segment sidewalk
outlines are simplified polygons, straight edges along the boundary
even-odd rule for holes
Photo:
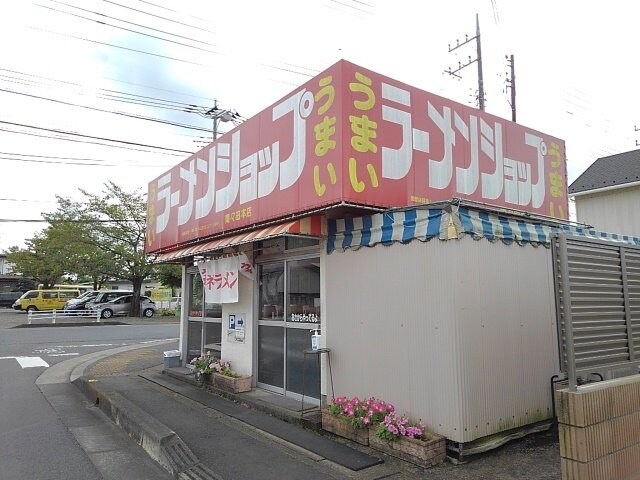
[[[162,347],[146,347],[103,359],[86,368],[82,376],[74,382],[82,391],[118,424],[141,442],[150,455],[174,473],[182,472],[181,478],[205,479],[252,478],[281,479],[284,471],[289,479],[342,478],[369,480],[381,478],[398,479],[470,480],[485,479],[507,480],[514,479],[544,480],[561,478],[557,432],[549,431],[517,440],[485,454],[474,456],[468,463],[461,465],[447,463],[426,470],[373,450],[327,434],[319,433],[279,419],[286,408],[274,405],[272,413],[268,414],[268,400],[261,408],[254,399],[267,394],[239,397],[232,401],[193,384],[192,377],[179,373],[181,369],[169,369],[165,373],[162,364]]]

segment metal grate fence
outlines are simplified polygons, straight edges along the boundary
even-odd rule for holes
[[[637,372],[640,355],[640,247],[628,244],[570,236],[560,233],[553,236],[554,261],[561,367],[568,376],[570,388],[575,390],[583,377],[595,373],[618,376]]]

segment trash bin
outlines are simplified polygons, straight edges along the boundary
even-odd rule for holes
[[[177,350],[164,351],[164,368],[175,368],[180,367],[180,352],[181,351]]]

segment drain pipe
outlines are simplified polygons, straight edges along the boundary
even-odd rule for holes
[[[553,427],[557,426],[557,417],[555,401],[555,384],[563,382],[567,382],[568,378],[562,378],[556,374],[550,378],[551,395],[552,403],[552,412],[553,418],[552,416]]]

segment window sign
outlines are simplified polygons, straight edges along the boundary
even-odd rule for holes
[[[236,314],[235,317],[235,341],[237,342],[244,343],[245,339],[245,314]]]

